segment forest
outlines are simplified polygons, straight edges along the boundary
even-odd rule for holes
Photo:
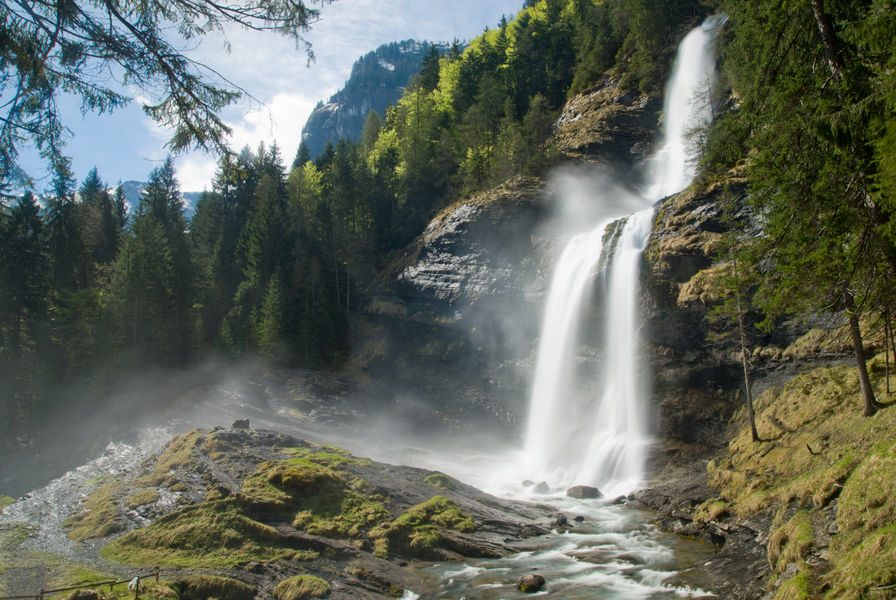
[[[529,2],[516,16],[483,33],[462,50],[457,45],[442,58],[433,46],[414,82],[382,121],[371,112],[359,143],[339,142],[311,162],[304,147],[292,161],[272,145],[222,155],[212,190],[201,198],[194,217],[186,223],[172,161],[152,171],[140,205],[127,208],[123,195],[94,172],[78,184],[63,160],[50,189],[6,197],[0,237],[0,355],[3,372],[0,411],[4,444],[27,444],[41,417],[68,399],[62,390],[76,377],[92,381],[103,390],[137,366],[159,365],[185,368],[212,355],[234,358],[258,356],[279,365],[332,368],[345,361],[351,349],[351,311],[389,256],[419,235],[431,217],[455,199],[518,174],[541,172],[551,165],[551,150],[544,145],[565,99],[593,84],[614,67],[625,75],[627,86],[659,94],[678,35],[708,11],[696,1],[655,3],[639,0],[589,1],[544,0]]]

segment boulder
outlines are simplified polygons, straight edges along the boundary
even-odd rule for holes
[[[546,494],[550,493],[550,486],[545,482],[543,481],[534,486],[534,493],[539,494]]]
[[[518,580],[517,585],[518,590],[527,593],[534,593],[540,591],[545,586],[546,582],[543,576],[536,574],[529,574],[523,576]]]
[[[238,419],[234,421],[231,427],[233,429],[241,429],[246,430],[250,429],[250,421],[247,417],[247,419]]]
[[[585,517],[580,515],[579,515],[574,518],[575,521],[580,523],[585,521]]]
[[[602,493],[596,487],[581,485],[573,486],[567,489],[566,493],[567,497],[579,499],[593,499],[602,497]]]

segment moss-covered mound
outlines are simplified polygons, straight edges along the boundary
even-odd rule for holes
[[[775,575],[771,583],[776,599],[827,598],[886,598],[896,587],[896,408],[887,408],[870,418],[863,417],[856,370],[850,366],[815,369],[796,377],[780,388],[763,393],[757,400],[757,425],[764,442],[752,443],[748,426],[743,427],[730,444],[726,457],[709,465],[710,483],[719,490],[719,497],[708,501],[696,511],[696,519],[706,521],[724,519],[728,514],[741,518],[768,511],[774,515],[768,543],[768,558]],[[868,363],[878,399],[887,399],[884,358],[880,356]]]
[[[195,567],[232,567],[252,561],[267,561],[281,559],[308,559],[316,557],[314,553],[296,549],[273,528],[247,517],[237,501],[223,500],[190,506],[161,518],[148,527],[131,532],[107,545],[102,551],[103,557],[125,564],[136,566]]]
[[[453,530],[463,532],[471,532],[475,530],[475,524],[472,517],[463,513],[454,502],[443,496],[436,496],[415,506],[391,522],[372,531],[371,535],[375,540],[375,553],[383,557],[393,553],[407,553],[413,556],[428,557],[432,555],[432,551],[442,540],[443,530]]]
[[[255,588],[239,580],[227,577],[211,576],[190,576],[175,582],[172,586],[177,592],[179,600],[205,600],[212,598],[219,600],[252,600],[256,594]]]
[[[273,593],[275,600],[305,600],[313,598],[323,598],[329,595],[331,588],[330,584],[322,578],[310,575],[299,575],[282,581],[275,586]]]
[[[15,499],[11,497],[7,496],[0,495],[0,510],[14,503],[15,503]]]

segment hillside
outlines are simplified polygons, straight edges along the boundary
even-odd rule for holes
[[[442,55],[449,49],[446,45],[407,40],[383,45],[354,62],[350,76],[342,88],[325,102],[321,101],[312,112],[302,130],[301,139],[308,151],[310,158],[316,159],[328,143],[334,144],[341,139],[356,141],[360,138],[368,114],[373,111],[383,118],[387,107],[395,104],[402,95],[411,78],[418,74],[425,58],[433,47]]]

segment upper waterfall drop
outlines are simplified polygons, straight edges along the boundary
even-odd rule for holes
[[[643,370],[638,357],[640,320],[637,309],[641,256],[651,232],[655,202],[685,189],[695,177],[694,153],[687,139],[691,129],[708,124],[712,118],[711,87],[715,65],[714,43],[716,30],[725,18],[713,16],[689,33],[679,46],[673,72],[667,85],[664,107],[664,144],[642,167],[647,184],[637,203],[640,210],[631,215],[605,214],[602,222],[570,240],[557,263],[550,287],[539,346],[522,465],[528,477],[549,482],[554,485],[591,484],[612,495],[630,492],[643,480],[650,439]],[[603,348],[604,363],[598,394],[578,394],[581,382],[576,376],[576,351],[580,342],[580,331],[596,278],[601,279],[605,317]],[[600,205],[611,205],[609,197],[593,199]]]

